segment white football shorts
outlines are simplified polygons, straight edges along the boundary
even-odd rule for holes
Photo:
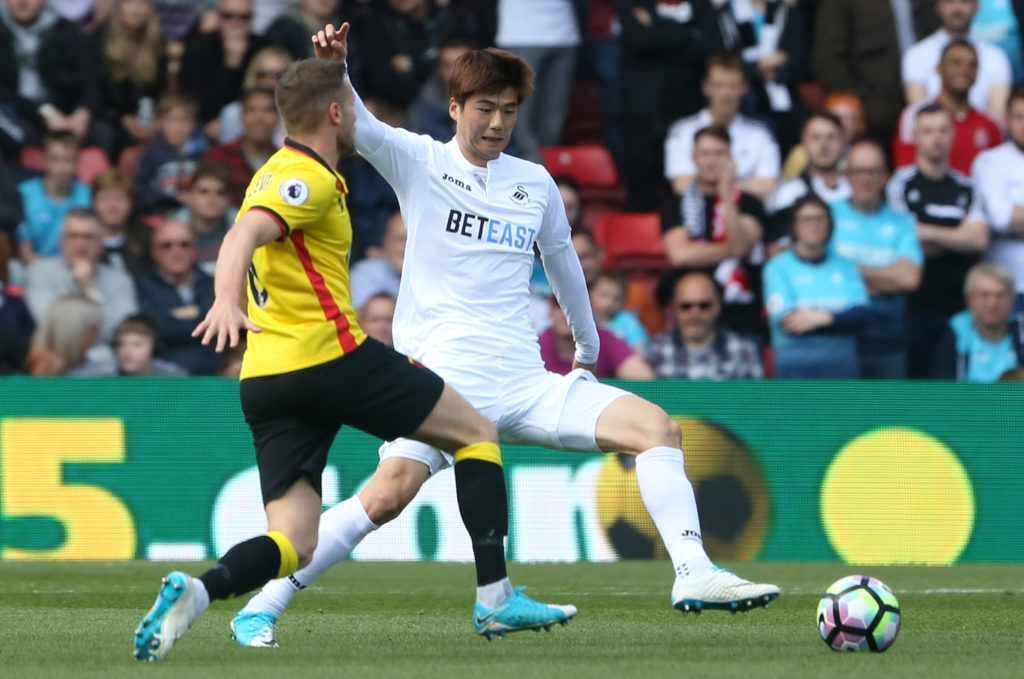
[[[517,373],[506,373],[491,366],[490,375],[472,374],[465,370],[435,370],[476,408],[496,424],[502,444],[534,445],[556,450],[587,452],[601,452],[595,438],[597,419],[611,403],[630,392],[598,382],[590,371],[577,369],[564,376],[543,370],[521,370]],[[409,439],[400,438],[383,444],[379,450],[380,459],[398,457],[419,461],[428,467],[431,475],[453,464],[452,456],[430,445]]]

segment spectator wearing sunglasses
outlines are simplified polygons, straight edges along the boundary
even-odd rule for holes
[[[161,348],[161,358],[185,368],[191,375],[215,375],[222,362],[212,346],[207,347],[191,337],[191,332],[200,319],[204,317],[214,300],[213,278],[199,270],[197,259],[196,237],[187,223],[170,219],[155,230],[151,245],[152,269],[136,277],[140,310],[156,321],[157,331],[156,341]]]
[[[774,355],[774,376],[780,378],[857,378],[861,376],[857,336],[868,318],[868,293],[862,276],[856,264],[828,251],[834,223],[829,208],[820,198],[812,195],[799,199],[794,205],[790,230],[793,241],[792,247],[769,261],[764,268],[764,293]]]
[[[671,307],[676,326],[655,336],[648,346],[645,357],[654,370],[656,377],[719,381],[742,379],[761,379],[765,375],[759,351],[755,342],[720,326],[718,322],[723,305],[721,288],[711,275],[703,271],[691,271],[682,275],[675,284]]]

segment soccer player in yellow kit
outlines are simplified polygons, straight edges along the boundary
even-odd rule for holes
[[[507,532],[507,500],[495,425],[432,372],[364,334],[351,307],[347,258],[352,238],[343,178],[334,170],[339,159],[354,150],[353,94],[342,62],[310,58],[292,65],[279,82],[275,99],[290,138],[253,177],[236,223],[224,239],[217,262],[214,304],[193,334],[220,351],[237,345],[241,328],[249,331],[241,372],[240,393],[242,409],[253,435],[269,532],[233,546],[211,569],[197,578],[176,570],[165,577],[156,601],[135,632],[134,653],[139,660],[162,660],[212,600],[242,594],[307,565],[315,548],[321,505],[321,478],[330,445],[343,423],[388,440],[408,436],[454,454],[459,508],[475,549],[478,586],[506,579],[503,538]],[[575,614],[575,608],[533,603],[540,614],[538,624],[560,622]],[[374,501],[375,487],[371,482],[359,495],[367,506]],[[237,304],[247,288],[248,316]]]

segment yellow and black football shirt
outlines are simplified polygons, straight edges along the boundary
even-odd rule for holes
[[[312,149],[287,138],[285,144],[254,175],[238,215],[254,210],[268,214],[281,228],[281,238],[256,249],[248,275],[248,315],[263,332],[249,332],[240,375],[241,379],[289,372],[324,363],[355,350],[367,337],[358,324],[351,302],[348,256],[352,242],[352,226],[345,202],[347,188],[343,178]]]

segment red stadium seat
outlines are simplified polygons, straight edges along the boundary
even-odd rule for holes
[[[594,235],[605,251],[605,263],[606,268],[661,270],[670,268],[661,239],[661,221],[659,213],[630,213],[610,212],[600,216],[595,224]]]
[[[44,172],[45,168],[45,153],[42,147],[23,147],[20,154],[19,162],[22,167],[28,170],[40,172]]]
[[[129,176],[134,177],[138,168],[144,149],[144,145],[133,145],[123,149],[118,158],[117,167],[123,172]]]
[[[542,158],[545,166],[553,176],[566,175],[573,177],[583,187],[613,188],[619,186],[619,178],[611,155],[605,146],[597,145],[579,145],[577,146],[548,146],[541,149]]]
[[[79,150],[79,156],[76,174],[79,181],[85,184],[90,184],[97,175],[111,166],[104,151],[98,147],[86,147]],[[19,161],[22,167],[32,171],[45,172],[45,150],[40,147],[24,147],[21,152]]]
[[[93,146],[80,149],[77,170],[78,180],[89,186],[98,174],[110,168],[110,162],[105,152],[101,148]]]

